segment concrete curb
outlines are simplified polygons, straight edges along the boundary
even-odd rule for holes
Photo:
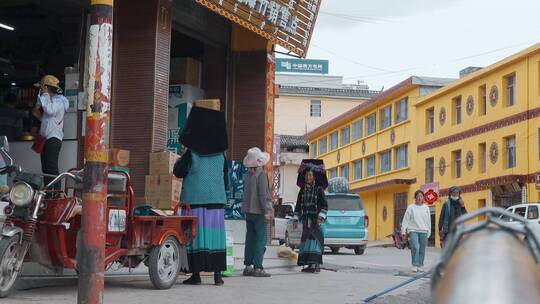
[[[394,245],[393,241],[376,241],[372,242],[368,242],[367,248],[378,248],[376,247],[383,248],[389,248],[394,247]]]

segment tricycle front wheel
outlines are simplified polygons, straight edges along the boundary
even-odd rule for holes
[[[176,281],[180,268],[180,247],[178,241],[173,237],[168,237],[161,246],[156,246],[152,248],[148,261],[150,279],[153,285],[157,289],[169,289]]]
[[[18,240],[18,235],[13,237],[5,237],[0,240],[0,298],[4,298],[8,296],[14,287],[17,279],[20,272],[15,270],[18,259],[25,258],[20,256],[21,254],[22,248]]]

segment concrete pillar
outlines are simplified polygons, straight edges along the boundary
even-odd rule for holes
[[[241,161],[248,149],[255,146],[265,150],[265,134],[267,118],[266,114],[267,108],[267,77],[269,45],[268,41],[254,33],[233,24],[232,37],[232,64],[230,77],[231,81],[231,102],[227,109],[230,144],[229,152],[232,159]]]
[[[167,121],[171,30],[171,16],[172,0],[148,0],[142,1],[116,0],[115,4],[114,73],[114,81],[112,117],[112,147],[131,150],[131,176],[136,197],[144,197],[144,179],[148,172],[148,157],[150,152],[165,149],[167,140]]]

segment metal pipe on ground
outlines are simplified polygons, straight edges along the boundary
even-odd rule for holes
[[[525,242],[509,231],[495,227],[485,227],[487,228],[470,234],[461,240],[459,245],[455,249],[444,269],[441,277],[434,288],[434,295],[435,303],[442,304],[487,303],[493,304],[514,303],[540,303],[540,271],[530,250]]]

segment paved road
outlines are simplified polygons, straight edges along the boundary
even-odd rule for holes
[[[106,286],[105,303],[150,303],[154,304],[169,303],[280,303],[310,304],[317,303],[362,303],[362,299],[372,294],[409,279],[408,275],[410,255],[408,251],[402,251],[391,248],[368,248],[365,255],[357,256],[346,250],[339,254],[330,254],[325,256],[325,269],[319,274],[304,274],[295,269],[272,269],[273,277],[266,279],[246,278],[238,276],[227,278],[224,287],[213,287],[211,278],[203,278],[205,285],[195,287],[178,284],[169,290],[154,290],[146,277],[138,277],[132,280],[120,279],[109,279]],[[76,303],[76,282],[58,287],[50,287],[16,291],[8,300],[0,300],[0,303],[18,304],[23,303]],[[427,280],[421,280],[394,292],[389,296],[373,303],[428,303]],[[426,260],[428,265],[434,262],[438,255],[438,251],[429,249]]]

